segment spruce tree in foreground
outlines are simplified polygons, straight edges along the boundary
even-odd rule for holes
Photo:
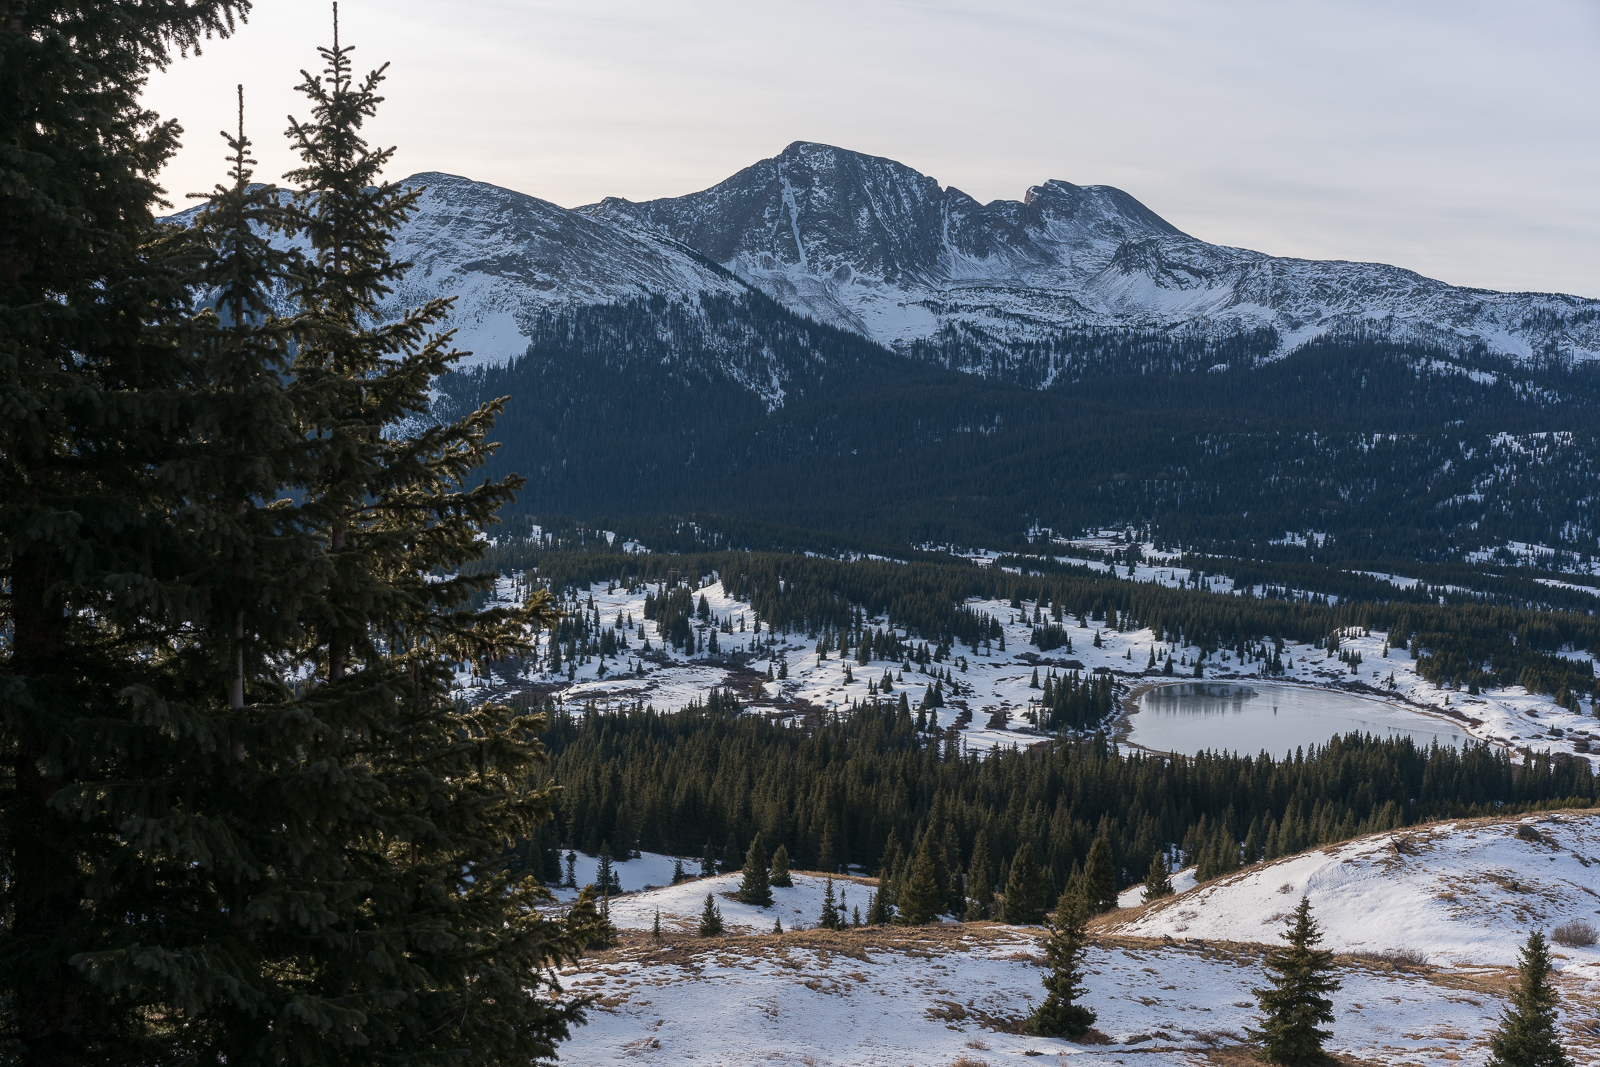
[[[322,76],[305,76],[312,117],[291,127],[303,165],[290,176],[302,186],[292,221],[308,252],[297,288],[296,353],[290,377],[299,437],[312,444],[296,477],[296,520],[320,548],[322,581],[293,609],[300,640],[288,648],[268,648],[246,628],[246,704],[227,712],[239,729],[226,757],[186,768],[207,805],[205,828],[226,830],[196,862],[166,870],[174,913],[204,893],[224,904],[213,927],[184,929],[170,968],[150,968],[147,947],[85,958],[82,967],[115,975],[136,971],[193,1026],[192,1048],[232,1064],[328,1062],[361,1048],[372,1059],[521,1064],[550,1056],[582,1015],[582,1000],[550,996],[553,968],[611,932],[586,894],[565,918],[548,918],[535,907],[551,898],[534,879],[512,879],[501,860],[508,842],[530,837],[551,814],[552,793],[528,786],[545,763],[538,722],[502,706],[459,703],[453,690],[456,663],[499,660],[531,650],[534,630],[556,618],[543,593],[522,607],[471,608],[493,576],[469,571],[517,481],[469,483],[493,447],[487,440],[498,402],[445,426],[427,424],[432,382],[460,357],[439,327],[449,307],[443,299],[384,323],[377,304],[405,272],[389,246],[418,196],[379,180],[392,152],[368,147],[360,128],[376,111],[381,72],[357,82],[336,32]],[[157,840],[184,832],[157,822],[137,829]]]
[[[1250,1038],[1261,1043],[1264,1060],[1289,1067],[1319,1063],[1328,1059],[1322,1045],[1332,1033],[1319,1027],[1333,1020],[1333,1005],[1328,995],[1338,990],[1341,983],[1333,977],[1332,951],[1315,949],[1322,937],[1311,914],[1309,899],[1304,896],[1287,923],[1287,948],[1269,953],[1264,964],[1270,972],[1268,988],[1253,990],[1263,1015],[1260,1028],[1248,1030]]]
[[[1490,1037],[1490,1067],[1570,1067],[1570,1060],[1561,1045],[1556,1022],[1557,994],[1551,983],[1551,964],[1546,941],[1541,931],[1532,931],[1520,954],[1518,981],[1511,991],[1510,1004],[1503,1012],[1499,1026]]]
[[[791,888],[793,884],[790,868],[789,854],[784,844],[781,842],[771,858],[769,873],[769,886]]]
[[[199,0],[181,5],[8,3],[0,17],[0,99],[0,409],[0,761],[0,992],[8,1052],[29,1063],[69,1062],[139,1055],[173,1059],[171,1030],[159,1024],[177,1009],[154,991],[130,991],[72,964],[77,954],[128,941],[123,921],[160,903],[160,875],[149,869],[183,847],[168,840],[157,855],[130,846],[122,834],[131,821],[167,814],[169,774],[200,747],[196,738],[171,743],[189,725],[163,705],[170,685],[190,686],[165,657],[205,623],[187,578],[210,563],[183,515],[183,493],[165,477],[193,443],[190,421],[205,407],[192,352],[180,336],[194,314],[183,261],[192,241],[155,222],[161,194],[156,175],[178,147],[179,127],[148,112],[141,97],[148,75],[212,36],[228,36],[250,5],[244,0]],[[214,722],[199,724],[206,744],[215,739]]]
[[[744,903],[764,907],[771,906],[773,899],[768,878],[768,862],[762,837],[757,832],[746,855],[741,884],[737,894],[737,899]]]
[[[1083,985],[1082,958],[1086,943],[1087,908],[1079,894],[1068,888],[1060,897],[1053,915],[1045,951],[1045,966],[1049,969],[1043,981],[1048,996],[1027,1020],[1027,1031],[1042,1036],[1076,1038],[1086,1033],[1096,1020],[1096,1014],[1077,1002],[1087,993]]]
[[[723,919],[712,893],[708,893],[699,920],[697,932],[698,936],[704,937],[720,936],[723,932]]]

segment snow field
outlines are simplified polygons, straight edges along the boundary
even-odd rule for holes
[[[1251,867],[1151,904],[1125,917],[1115,913],[1105,929],[1122,935],[1272,943],[1303,894],[1309,898],[1327,948],[1343,953],[1384,953],[1399,949],[1421,952],[1431,964],[1512,967],[1530,929],[1545,931],[1579,920],[1600,927],[1600,811],[1567,811],[1512,819],[1458,821],[1378,834]],[[1600,947],[1552,944],[1557,969],[1600,987]],[[1138,891],[1129,891],[1118,903],[1138,904]]]
[[[1020,1023],[1043,997],[1039,930],[967,923],[922,930],[818,932],[732,939],[665,938],[659,948],[644,938],[586,960],[563,976],[567,989],[600,997],[588,1023],[562,1052],[563,1063],[600,1064],[646,1058],[662,1062],[892,1065],[1025,1062],[1044,1054],[1046,1063],[1204,1064],[1207,1050],[1242,1043],[1257,1018],[1250,989],[1263,981],[1258,952],[1159,944],[1097,946],[1086,954],[1087,1005],[1099,1015],[1095,1027],[1108,1043],[1096,1045],[1024,1036]],[[1494,1024],[1499,998],[1422,977],[1353,965],[1341,967],[1333,1049],[1360,1057],[1414,1064],[1484,1062],[1483,1040]]]
[[[1276,943],[1301,893],[1309,896],[1327,946],[1340,954],[1331,1049],[1366,1062],[1478,1066],[1487,1060],[1486,1038],[1497,1023],[1506,981],[1527,931],[1600,915],[1600,812],[1571,811],[1508,819],[1459,821],[1376,835],[1262,865],[1195,887],[1191,870],[1173,877],[1180,894],[1140,908],[1137,887],[1121,895],[1124,909],[1095,921],[1085,963],[1087,994],[1103,1044],[1025,1037],[1019,1024],[1042,998],[1042,929],[979,923],[834,931],[810,929],[820,911],[824,878],[803,873],[764,910],[732,900],[740,875],[732,873],[630,895],[611,903],[612,919],[625,934],[623,946],[582,960],[562,976],[569,989],[598,997],[589,1022],[562,1053],[564,1063],[601,1064],[645,1057],[710,1064],[780,1063],[811,1064],[996,1064],[1043,1055],[1072,1064],[1206,1064],[1214,1050],[1240,1045],[1257,1019],[1252,989],[1263,983],[1262,953]],[[1563,1001],[1560,1021],[1576,1064],[1600,1064],[1600,948],[1553,944]],[[693,931],[707,891],[715,893],[729,937],[701,939]],[[869,880],[838,878],[834,889],[851,904],[865,904]],[[1423,954],[1426,966],[1391,955],[1395,948]],[[659,909],[664,936],[657,944],[647,934]],[[667,857],[651,857],[641,872],[672,865]],[[783,917],[786,934],[770,935],[772,917]]]
[[[786,931],[817,928],[825,894],[826,875],[792,873],[793,887],[772,887],[774,905],[764,908],[739,902],[735,896],[742,874],[734,872],[706,878],[693,878],[685,882],[611,902],[611,921],[621,930],[649,931],[659,910],[663,931],[695,933],[707,893],[713,894],[728,933],[768,934],[777,920],[781,920]],[[877,890],[875,880],[834,876],[835,898],[848,916],[857,907],[865,917],[869,895]]]

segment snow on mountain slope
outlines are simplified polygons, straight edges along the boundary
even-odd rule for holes
[[[1567,811],[1519,818],[1457,821],[1370,836],[1256,866],[1156,902],[1126,918],[1114,915],[1104,932],[1138,936],[1257,942],[1274,940],[1303,893],[1308,897],[1325,936],[1324,947],[1340,952],[1384,953],[1398,948],[1419,951],[1438,964],[1512,966],[1529,931],[1583,921],[1600,929],[1600,812]],[[1600,948],[1555,944],[1558,967],[1590,981],[1600,980]]]
[[[446,327],[456,329],[455,346],[472,354],[460,366],[505,362],[524,353],[534,320],[542,314],[587,305],[614,303],[653,295],[690,299],[705,293],[743,296],[749,287],[702,257],[662,237],[631,232],[526,194],[448,174],[426,171],[401,180],[400,186],[424,189],[411,217],[399,227],[390,251],[395,259],[414,264],[379,308],[387,318],[437,297],[457,297]],[[194,207],[169,219],[184,224],[201,209]]]
[[[745,286],[671,242],[628,232],[534,197],[452,175],[425,172],[405,179],[403,185],[426,187],[416,212],[396,237],[393,254],[416,264],[386,303],[386,310],[414,305],[436,296],[459,296],[449,325],[457,329],[456,346],[474,352],[468,363],[503,362],[524,352],[530,319],[544,312],[588,304],[607,303],[653,294],[681,297],[705,292],[739,294]]]
[[[1600,356],[1600,301],[1556,294],[1511,294],[1453,287],[1399,268],[1378,264],[1296,260],[1203,242],[1181,232],[1122,190],[1053,180],[1029,189],[1023,200],[983,203],[897,162],[823,145],[799,142],[702,192],[639,203],[613,198],[572,210],[514,191],[440,172],[413,174],[401,184],[426,187],[415,213],[396,236],[395,254],[416,264],[381,309],[388,315],[436,296],[458,296],[451,323],[473,363],[505,361],[522,353],[540,314],[655,295],[690,299],[701,293],[741,295],[754,285],[790,309],[904,351],[916,341],[957,337],[981,349],[1025,360],[1006,346],[1055,338],[1065,329],[1125,327],[1225,339],[1248,331],[1275,330],[1280,354],[1328,333],[1360,332],[1458,349],[1481,343],[1491,351],[1519,358],[1553,355],[1584,359]],[[1049,382],[1053,369],[1028,379]]]
[[[793,308],[899,348],[949,328],[1002,343],[1048,337],[1068,327],[1109,326],[1194,330],[1218,336],[1266,327],[1278,332],[1283,352],[1324,333],[1360,331],[1457,347],[1479,342],[1497,353],[1522,357],[1553,351],[1584,359],[1600,355],[1600,301],[1552,294],[1509,294],[1455,287],[1385,264],[1306,261],[1206,243],[1184,234],[1119,189],[1051,181],[1028,190],[1024,200],[981,203],[895,161],[800,141],[780,152],[699,193],[638,203],[612,198],[577,210],[642,233],[663,234],[691,246]]]

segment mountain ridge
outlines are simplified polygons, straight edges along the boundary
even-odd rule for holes
[[[613,197],[574,210],[638,232],[668,236],[693,247],[785,305],[902,351],[949,330],[980,336],[992,350],[1039,340],[1063,329],[1117,327],[1190,330],[1219,335],[1266,328],[1280,334],[1279,356],[1316,337],[1345,332],[1380,334],[1390,339],[1460,347],[1480,346],[1521,359],[1554,353],[1570,359],[1600,358],[1600,301],[1562,294],[1508,293],[1453,286],[1389,264],[1283,257],[1201,241],[1180,231],[1123,190],[1052,180],[1029,188],[1023,199],[983,203],[895,161],[808,142],[799,142],[696,194],[633,203]]]

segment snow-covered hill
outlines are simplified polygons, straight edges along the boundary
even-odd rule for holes
[[[1005,343],[1047,338],[1068,327],[1115,326],[1190,330],[1217,336],[1271,328],[1285,351],[1323,334],[1356,331],[1454,346],[1480,342],[1492,351],[1522,357],[1557,351],[1581,358],[1600,356],[1600,301],[1550,294],[1510,294],[1456,287],[1384,264],[1297,260],[1208,243],[1184,234],[1122,190],[1052,181],[1030,188],[1023,200],[984,203],[892,160],[807,142],[799,142],[699,193],[639,203],[611,198],[578,210],[640,232],[666,235],[697,249],[789,306],[899,348],[946,330]]]
[[[711,1064],[996,1064],[1053,1055],[1062,1063],[1192,1065],[1243,1062],[1245,1030],[1259,1021],[1252,989],[1263,984],[1262,954],[1280,941],[1284,915],[1305,892],[1338,962],[1331,1049],[1359,1062],[1482,1065],[1518,945],[1532,927],[1546,930],[1595,913],[1592,869],[1600,869],[1600,813],[1558,812],[1540,816],[1450,823],[1374,836],[1257,867],[1145,908],[1097,919],[1085,964],[1085,1004],[1099,1015],[1092,1043],[1026,1037],[1020,1023],[1042,996],[1041,929],[978,923],[825,931],[794,918],[819,911],[821,880],[805,875],[770,908],[751,908],[730,899],[739,877],[732,874],[634,894],[612,902],[612,914],[626,934],[622,947],[587,958],[563,975],[568,987],[598,998],[589,1023],[562,1052],[563,1062],[594,1064],[662,1057]],[[1576,1064],[1600,1061],[1600,949],[1557,943],[1554,947],[1565,1045]],[[694,921],[708,891],[716,895],[731,937],[695,937]],[[835,888],[865,895],[871,886],[838,881]],[[659,911],[663,940],[646,935]],[[784,935],[769,934],[773,917],[784,918]],[[1394,949],[1426,955],[1423,964]]]
[[[1324,946],[1338,952],[1384,954],[1404,949],[1437,964],[1513,966],[1530,929],[1551,930],[1581,922],[1600,930],[1600,812],[1567,811],[1518,818],[1457,821],[1375,835],[1259,865],[1155,902],[1126,917],[1114,914],[1105,931],[1135,936],[1256,942],[1273,939],[1302,895],[1308,896],[1325,937]],[[1600,947],[1555,944],[1558,968],[1600,982]]]

